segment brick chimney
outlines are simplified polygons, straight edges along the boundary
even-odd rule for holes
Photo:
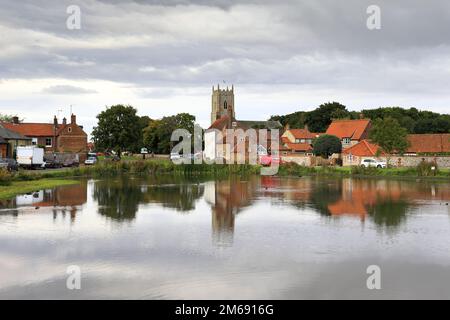
[[[19,124],[19,117],[18,116],[14,116],[12,119],[12,123],[15,124]]]
[[[71,124],[76,124],[76,116],[77,115],[73,114],[71,116]]]
[[[54,126],[57,127],[58,125],[58,120],[55,114],[54,119]]]
[[[63,121],[63,125],[67,125],[67,120],[64,116]]]

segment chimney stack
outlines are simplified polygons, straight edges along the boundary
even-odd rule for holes
[[[72,114],[71,117],[71,124],[76,124],[76,115]]]
[[[54,126],[57,127],[58,125],[58,120],[55,114],[54,119]]]
[[[12,119],[13,124],[19,124],[19,117],[18,116],[14,116]]]
[[[64,116],[63,121],[63,125],[67,125],[67,120]]]

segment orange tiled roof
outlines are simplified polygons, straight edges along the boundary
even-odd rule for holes
[[[214,129],[223,130],[223,128],[227,125],[229,120],[229,116],[227,115],[225,115],[213,122],[209,128],[210,129]]]
[[[367,140],[363,140],[358,143],[350,147],[343,150],[342,153],[345,154],[351,154],[355,156],[376,156],[379,148],[379,146]],[[382,151],[381,154],[383,154]]]
[[[350,138],[354,140],[360,140],[363,136],[367,129],[369,128],[371,123],[369,119],[360,119],[356,120],[333,120],[326,132],[326,134],[338,136],[341,139],[346,138]]]
[[[410,145],[407,151],[409,153],[446,153],[450,152],[450,134],[411,134],[407,136],[410,143]]]
[[[10,130],[29,137],[49,137],[54,136],[54,125],[45,123],[21,123],[17,124],[9,123],[1,123],[4,127]],[[59,127],[58,132],[62,129]],[[59,126],[62,127],[62,125]]]
[[[316,138],[317,134],[318,133],[313,133],[306,129],[290,129],[286,131],[288,131],[297,139],[312,139]]]
[[[307,143],[285,143],[286,147],[291,150],[296,151],[312,151],[313,149],[311,145]]]

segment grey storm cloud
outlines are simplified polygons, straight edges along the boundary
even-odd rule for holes
[[[2,78],[19,78],[30,79],[49,78],[106,80],[132,84],[137,87],[166,86],[202,86],[223,80],[244,84],[333,86],[338,89],[415,92],[419,90],[434,92],[450,84],[450,38],[445,34],[450,27],[450,2],[443,0],[437,0],[427,3],[419,0],[387,1],[358,0],[340,1],[325,0],[317,1],[252,1],[198,0],[138,1],[102,0],[65,1],[39,0],[12,1],[0,0],[0,31],[1,35],[0,74]],[[375,4],[381,8],[382,30],[371,31],[366,28],[367,6]],[[74,4],[81,8],[82,30],[70,30],[66,28],[67,6]]]
[[[54,86],[51,86],[46,88],[42,90],[42,93],[55,94],[69,95],[74,94],[91,94],[98,93],[94,90],[86,89],[74,86],[66,85],[58,85]]]

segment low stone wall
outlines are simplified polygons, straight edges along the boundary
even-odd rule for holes
[[[450,168],[450,156],[435,156],[437,157],[429,156],[406,156],[400,157],[396,156],[392,156],[389,160],[389,165],[397,167],[415,167],[423,161],[428,162],[436,162],[439,169],[440,168]],[[387,158],[383,158],[384,161],[387,161]]]
[[[436,162],[439,169],[440,168],[450,168],[450,156],[392,156],[389,160],[389,165],[395,167],[415,167],[419,165],[422,161],[429,162]],[[353,156],[351,161],[347,155],[343,155],[343,166],[359,166],[364,159],[375,159],[381,161],[387,161],[387,157],[361,157]]]
[[[294,162],[300,165],[305,166],[311,166],[312,164],[312,157],[310,156],[301,155],[297,155],[291,154],[293,155],[285,155],[281,156],[281,161],[284,162]]]

